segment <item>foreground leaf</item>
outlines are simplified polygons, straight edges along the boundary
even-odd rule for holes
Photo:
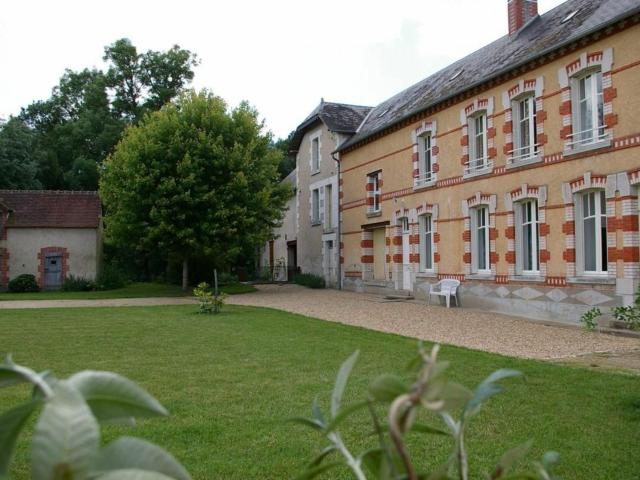
[[[529,451],[532,445],[532,441],[531,440],[523,444],[515,447],[505,452],[499,461],[489,479],[493,480],[501,478],[512,469],[514,465],[524,457]]]
[[[324,425],[315,420],[306,418],[307,417],[295,417],[287,420],[289,422],[296,423],[310,427],[316,430],[322,430],[324,429]]]
[[[331,414],[334,418],[339,412],[342,398],[346,384],[359,355],[359,351],[355,351],[341,366],[337,376],[331,399]]]
[[[29,382],[46,391],[49,390],[40,375],[34,371],[26,367],[14,363],[10,354],[6,354],[4,362],[0,366],[0,388],[7,387],[26,382]]]
[[[191,480],[190,475],[186,470],[172,455],[156,445],[141,439],[130,437],[122,437],[110,444],[99,453],[94,469],[99,472],[107,472],[113,470],[141,470],[159,473],[178,480]]]
[[[333,445],[331,445],[327,447],[308,464],[308,467],[314,467],[320,464],[327,456],[333,452],[339,450]]]
[[[95,478],[98,480],[174,480],[172,478],[157,472],[151,472],[142,470],[130,469],[125,470],[115,470]]]
[[[369,402],[367,401],[363,401],[354,404],[342,409],[332,420],[325,428],[325,431],[328,432],[334,431],[341,423],[353,413],[358,410],[362,409],[368,406]]]
[[[395,375],[386,374],[378,377],[372,382],[369,388],[370,393],[372,394],[375,400],[387,402],[391,402],[397,397],[410,391],[410,388],[401,378]]]
[[[82,371],[69,378],[68,382],[81,393],[98,421],[103,422],[168,415],[167,410],[151,395],[132,381],[120,375],[111,372],[93,371]]]
[[[476,389],[473,396],[466,405],[462,416],[471,415],[476,413],[482,402],[503,390],[502,386],[496,383],[498,381],[505,378],[513,377],[522,375],[522,373],[516,370],[508,369],[499,369],[487,377]]]
[[[53,394],[47,401],[35,429],[32,446],[32,479],[37,480],[49,480],[53,478],[70,478],[81,480],[88,478],[88,474],[97,454],[99,443],[99,431],[98,424],[80,393],[65,381],[59,381],[54,388]],[[60,477],[54,477],[54,471]]]
[[[10,460],[19,434],[29,417],[41,402],[30,402],[12,409],[6,412],[0,416],[0,478],[7,474]]]
[[[342,465],[338,462],[334,462],[332,463],[319,465],[306,470],[306,471],[296,477],[295,476],[295,480],[310,480],[333,468]]]

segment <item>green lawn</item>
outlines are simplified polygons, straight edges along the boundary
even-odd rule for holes
[[[101,299],[124,298],[167,297],[171,297],[186,296],[185,292],[182,291],[180,286],[170,284],[154,283],[133,283],[123,288],[111,290],[83,292],[45,291],[34,293],[18,293],[0,292],[0,301],[15,300],[50,300],[73,299]],[[255,291],[255,287],[249,285],[237,283],[239,284],[232,284],[222,287],[222,291],[231,294],[249,293]]]
[[[0,349],[13,352],[15,361],[39,370],[50,368],[61,377],[85,368],[118,371],[143,385],[173,413],[170,417],[143,421],[134,429],[112,426],[103,429],[107,441],[121,434],[135,434],[164,446],[183,462],[195,479],[284,479],[293,477],[324,444],[316,434],[300,426],[282,422],[289,417],[309,414],[311,401],[318,394],[326,407],[338,366],[357,348],[362,352],[347,390],[346,403],[361,399],[368,383],[380,373],[401,371],[416,350],[414,340],[265,309],[229,306],[218,316],[198,315],[193,306],[89,309],[11,310],[0,311]],[[563,479],[615,480],[638,479],[640,468],[640,377],[510,358],[453,347],[444,347],[441,356],[452,361],[452,377],[472,387],[497,367],[522,369],[527,378],[507,380],[507,391],[491,400],[474,420],[467,434],[473,478],[479,478],[507,448],[533,438],[535,444],[529,459],[539,458],[547,448],[559,451],[564,459],[559,472]],[[413,457],[430,466],[443,460],[449,447],[447,439],[412,436]],[[365,413],[345,423],[347,443],[360,448],[373,443]],[[12,479],[28,479],[28,438],[22,437]],[[27,388],[0,390],[0,411],[27,396]],[[347,473],[335,471],[325,478],[350,478]]]

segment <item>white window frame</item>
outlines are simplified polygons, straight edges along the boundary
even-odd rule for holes
[[[335,207],[333,200],[333,186],[330,182],[323,187],[324,189],[324,229],[333,229],[333,211],[332,211]]]
[[[530,93],[516,98],[512,102],[512,131],[514,148],[509,154],[508,163],[523,163],[528,161],[537,157],[540,145],[537,142],[536,100],[534,94]],[[529,122],[526,128],[529,138],[529,145],[524,145],[522,134],[522,123]],[[521,110],[524,104],[528,109],[528,114],[525,118],[522,114]]]
[[[490,251],[490,215],[488,205],[481,205],[470,209],[471,243],[471,261],[472,274],[491,274]],[[479,247],[479,240],[482,235],[485,241],[485,250],[484,254],[485,268],[479,268],[480,263],[479,260],[480,255],[478,251]],[[480,211],[484,213],[483,217],[484,222],[478,222]]]
[[[540,242],[539,227],[540,223],[539,216],[539,207],[538,200],[534,198],[527,198],[515,203],[515,221],[516,227],[515,231],[516,253],[516,272],[518,275],[531,276],[540,276]],[[524,246],[525,230],[529,226],[533,231],[531,237],[531,243],[530,247],[531,251],[535,253],[532,258],[533,262],[531,269],[525,269],[525,250]],[[527,219],[527,206],[531,205],[531,217]]]
[[[320,136],[316,136],[311,139],[311,166],[312,174],[320,171]]]
[[[588,71],[571,79],[572,126],[573,132],[570,137],[569,147],[573,149],[577,148],[592,147],[607,140],[609,135],[605,132],[604,115],[603,76],[600,69]],[[581,110],[584,104],[588,110],[590,106],[590,128],[583,124]],[[581,87],[584,81],[585,98],[581,98]],[[586,95],[586,86],[588,83],[590,87],[590,92]]]
[[[599,189],[591,189],[580,192],[575,195],[575,206],[576,214],[575,218],[576,256],[576,264],[578,275],[600,277],[609,275],[608,268],[607,224],[606,205],[606,197],[605,190]],[[586,248],[584,234],[585,220],[593,218],[594,222],[595,238],[594,237],[595,249],[596,270],[586,270]],[[594,212],[585,212],[584,207],[584,198],[591,195],[599,197],[594,199]],[[603,225],[605,231],[603,239],[602,231]],[[584,213],[589,213],[587,218]]]
[[[316,188],[311,191],[311,221],[312,225],[320,224],[320,192],[319,188]]]
[[[419,144],[420,148],[419,155],[419,165],[418,167],[419,175],[415,183],[419,186],[427,185],[433,183],[436,179],[433,171],[432,134],[429,130],[419,136]]]
[[[472,176],[481,175],[490,172],[494,163],[488,159],[488,114],[486,110],[481,111],[467,117],[467,132],[468,142],[467,149],[469,158],[464,167],[463,177],[467,178]],[[477,147],[477,141],[480,137],[483,153],[480,157]],[[481,131],[478,131],[477,120],[481,120]]]
[[[419,216],[420,246],[420,272],[434,272],[434,253],[433,230],[433,214],[427,214]],[[427,244],[430,244],[430,256],[427,256]]]
[[[369,182],[373,185],[373,189],[370,194],[373,199],[374,197],[374,203],[370,207],[370,213],[377,213],[381,211],[381,199],[380,176],[380,171],[368,174],[368,178],[374,179],[373,182]]]

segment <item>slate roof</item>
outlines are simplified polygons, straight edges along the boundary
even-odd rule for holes
[[[0,204],[4,205],[11,212],[7,226],[11,228],[96,228],[100,225],[101,209],[101,203],[97,192],[30,190],[0,190]]]
[[[492,78],[500,75],[560,47],[640,11],[640,0],[569,0],[550,11],[533,19],[518,32],[512,36],[506,35],[421,81],[383,102],[374,108],[356,134],[340,146],[339,150],[343,150],[411,116],[421,112]],[[571,19],[563,23],[564,19],[574,11],[578,11]]]
[[[363,120],[373,107],[344,104],[331,102],[325,102],[323,99],[320,103],[302,123],[297,128],[291,142],[290,149],[291,152],[297,152],[303,137],[306,132],[312,125],[318,121],[322,121],[327,127],[331,131],[338,133],[351,134],[355,133]]]

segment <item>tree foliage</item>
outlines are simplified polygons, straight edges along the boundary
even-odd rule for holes
[[[278,168],[280,175],[281,179],[283,179],[289,175],[296,167],[296,160],[295,155],[290,154],[290,145],[296,130],[290,132],[287,138],[278,139],[274,143],[274,147],[281,151],[283,155],[282,160]]]
[[[41,185],[37,177],[40,154],[35,136],[31,130],[20,120],[15,117],[0,126],[0,188],[7,189],[39,189]]]
[[[230,111],[222,99],[206,92],[189,92],[159,111],[148,115],[136,126],[127,129],[121,142],[105,163],[100,186],[106,209],[106,231],[109,239],[119,245],[134,249],[143,256],[152,253],[180,259],[184,262],[199,257],[214,259],[217,266],[225,266],[243,253],[252,252],[268,238],[272,229],[281,220],[283,210],[291,190],[278,182],[277,168],[282,154],[272,147],[270,134],[262,134],[263,126],[258,120],[258,112],[245,103]]]

